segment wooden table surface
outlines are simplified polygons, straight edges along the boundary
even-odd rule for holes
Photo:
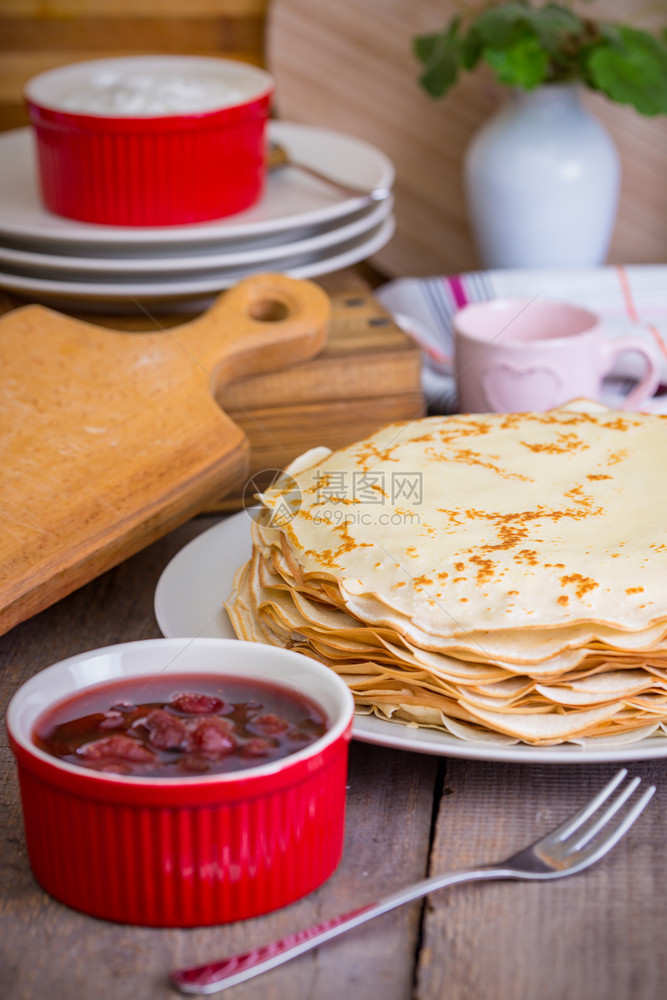
[[[103,922],[74,912],[47,896],[33,879],[26,854],[14,763],[3,733],[0,880],[0,997],[16,1000],[159,1000],[177,996],[167,983],[168,969],[246,950],[372,900],[431,873],[502,858],[542,834],[570,813],[615,771],[614,766],[498,764],[445,759],[353,742],[351,747],[345,853],[337,871],[323,887],[305,899],[271,915],[231,925],[189,930],[139,928]],[[602,862],[580,875],[550,884],[492,883],[456,887],[395,911],[224,995],[241,1000],[376,1000],[657,1000],[667,994],[667,954],[664,930],[667,910],[661,876],[666,875],[667,762],[631,764],[631,771],[658,784],[658,793],[626,839]],[[90,648],[160,635],[153,614],[153,594],[160,572],[187,541],[216,522],[212,517],[196,518],[0,639],[0,694],[3,706],[23,681],[52,662]]]

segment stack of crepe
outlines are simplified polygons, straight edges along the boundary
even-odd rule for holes
[[[667,418],[575,406],[545,413],[458,415],[387,426],[363,441],[334,453],[316,448],[291,465],[288,476],[261,496],[261,511],[252,523],[252,559],[238,571],[227,609],[238,637],[297,649],[330,666],[349,684],[359,710],[407,725],[433,727],[465,740],[545,746],[567,742],[624,743],[664,733],[667,720],[667,463]]]

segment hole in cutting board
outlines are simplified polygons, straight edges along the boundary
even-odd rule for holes
[[[250,305],[249,314],[252,319],[263,322],[279,322],[285,320],[289,314],[289,309],[287,305],[281,301],[268,299],[262,299]]]

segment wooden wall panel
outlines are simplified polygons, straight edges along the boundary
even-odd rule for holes
[[[156,17],[180,18],[187,17],[211,18],[222,16],[237,18],[252,16],[263,16],[266,9],[266,0],[2,0],[1,8],[3,16],[26,17],[45,21],[55,19],[110,16],[114,18]]]
[[[276,77],[276,111],[281,117],[340,130],[367,140],[382,149],[396,163],[396,235],[372,260],[376,268],[390,275],[451,273],[480,267],[469,228],[461,174],[464,151],[474,132],[502,102],[506,93],[484,68],[463,76],[444,100],[432,100],[417,84],[420,67],[410,49],[412,36],[442,28],[452,15],[478,3],[461,4],[459,0],[314,0],[271,0],[267,25],[267,65]],[[620,208],[609,256],[610,262],[639,263],[667,261],[667,116],[648,118],[597,95],[586,94],[586,101],[606,125],[617,144],[624,165]],[[599,0],[575,5],[587,15],[657,30],[667,25],[667,5],[664,0]]]
[[[162,53],[224,56],[260,65],[264,63],[264,34],[267,0],[51,0],[0,0],[0,130],[27,124],[28,120],[22,97],[23,86],[34,74],[68,63],[111,56]]]

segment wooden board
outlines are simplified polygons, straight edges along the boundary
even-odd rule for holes
[[[386,309],[374,297],[371,289],[379,283],[378,275],[359,265],[318,279],[331,298],[331,314],[328,339],[324,349],[313,358],[289,367],[253,375],[216,388],[216,400],[247,436],[250,446],[248,475],[254,477],[264,470],[282,469],[298,455],[315,446],[324,445],[333,449],[343,447],[369,434],[385,423],[414,419],[426,414],[420,379],[421,360],[418,348],[398,327]],[[95,324],[138,331],[154,330],[155,320],[145,315],[114,317],[96,315],[83,317]],[[241,487],[206,505],[207,511],[234,511],[241,507],[242,491]],[[168,328],[183,322],[183,317],[160,316],[160,325]],[[0,293],[0,311],[17,300]]]
[[[249,474],[255,478],[264,470],[282,469],[298,455],[313,447],[323,445],[334,449],[346,446],[391,422],[416,419],[426,414],[420,383],[420,352],[368,290],[361,289],[331,294],[332,312],[327,346],[317,356],[287,370],[269,372],[231,383],[217,391],[216,399],[248,437],[250,445]],[[208,509],[229,511],[240,508],[241,493],[235,490],[223,500],[212,505]]]
[[[396,235],[372,260],[389,275],[426,275],[459,272],[480,267],[469,229],[461,178],[462,155],[473,133],[504,99],[504,92],[483,70],[463,75],[456,87],[443,101],[433,101],[418,85],[419,65],[411,52],[411,39],[417,34],[441,29],[449,18],[462,10],[456,0],[272,0],[267,16],[267,66],[276,78],[276,111],[281,118],[337,129],[370,141],[390,157],[396,168]],[[620,209],[608,260],[613,263],[646,263],[667,258],[667,201],[664,178],[667,173],[667,116],[648,118],[589,92],[584,96],[587,105],[607,127],[619,147],[623,168]],[[610,20],[621,20],[656,30],[664,26],[664,7],[639,0],[597,0],[592,16]],[[578,8],[591,17],[590,4],[577,2]]]
[[[631,1000],[658,1000],[663,996],[667,951],[651,930],[664,915],[665,901],[657,886],[664,855],[659,846],[663,838],[665,802],[665,761],[642,761],[629,765],[632,774],[657,785],[658,793],[623,840],[590,870],[558,883],[521,884],[501,882],[463,886],[430,895],[424,914],[420,955],[413,1000],[439,1000],[445,996],[462,1000]],[[445,795],[439,800],[431,847],[430,874],[500,860],[542,836],[573,813],[612,777],[621,763],[556,766],[447,760]]]
[[[0,318],[0,363],[2,370],[0,460],[3,482],[3,529],[0,538],[0,629],[6,630],[144,546],[244,480],[249,463],[246,437],[213,398],[227,382],[242,376],[296,363],[316,353],[324,345],[330,312],[329,298],[319,286],[278,275],[259,275],[248,278],[221,296],[206,314],[175,329],[144,333],[104,329],[35,305],[16,310]]]

